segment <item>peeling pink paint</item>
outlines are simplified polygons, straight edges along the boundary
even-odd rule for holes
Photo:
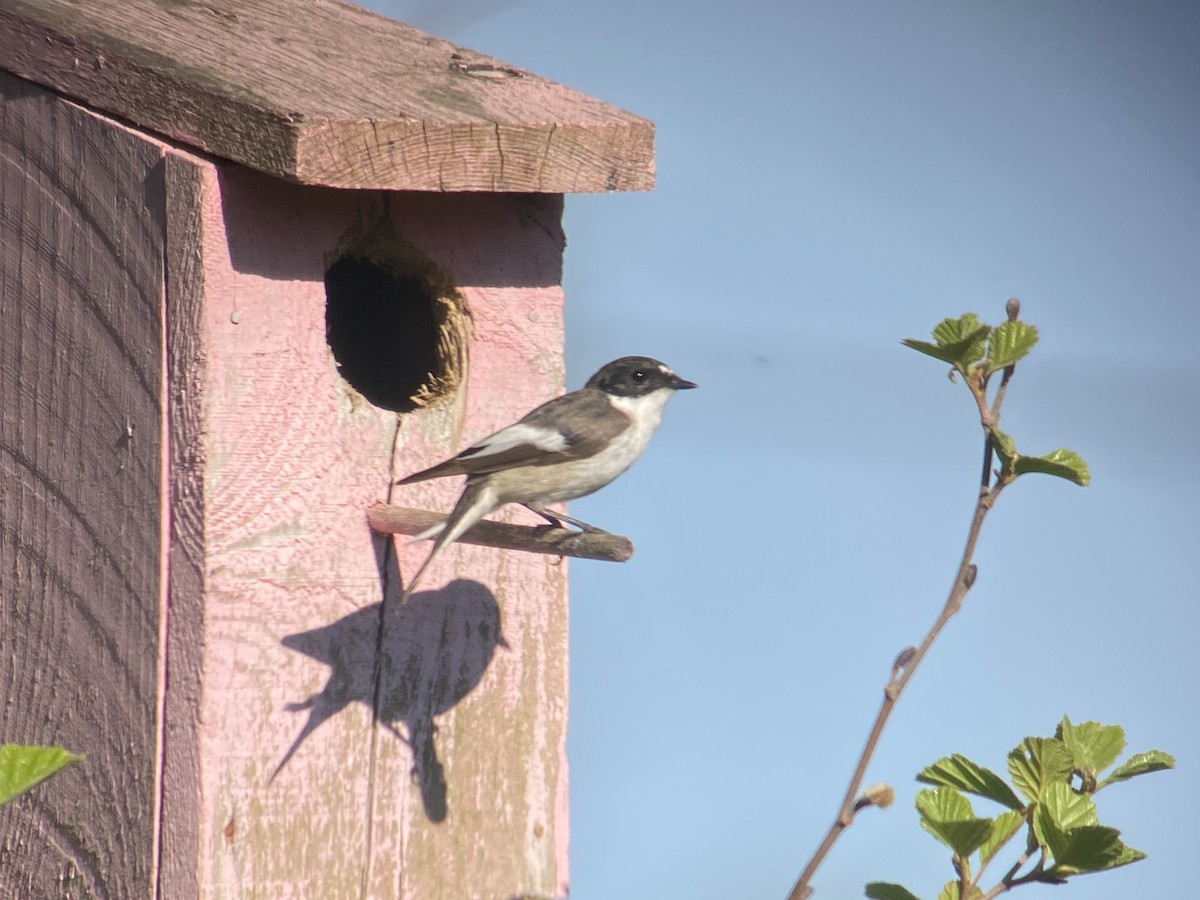
[[[565,743],[567,621],[565,568],[544,557],[457,545],[431,570],[426,586],[434,590],[457,578],[475,580],[494,592],[508,649],[498,647],[478,685],[452,708],[436,714],[434,744],[445,773],[447,816],[434,824],[411,777],[414,755],[394,732],[374,728],[363,697],[330,717],[302,742],[273,783],[267,782],[310,714],[285,708],[325,690],[329,667],[280,643],[285,637],[327,628],[382,599],[377,553],[383,543],[366,530],[365,509],[403,490],[403,503],[448,511],[461,485],[445,481],[392,490],[391,479],[454,453],[465,443],[506,424],[562,389],[562,302],[557,198],[393,194],[388,201],[398,231],[454,277],[471,310],[475,335],[466,382],[457,398],[443,407],[398,417],[355,396],[342,382],[325,339],[324,259],[369,200],[357,194],[288,185],[239,168],[205,166],[200,256],[203,268],[201,418],[201,457],[194,462],[204,485],[206,566],[205,633],[200,648],[204,688],[199,710],[199,876],[204,897],[269,890],[275,896],[338,896],[363,883],[369,896],[430,897],[566,895],[568,832]],[[361,674],[372,667],[376,634],[364,619],[342,665]],[[412,573],[429,546],[395,543],[401,573]],[[542,219],[539,229],[525,225],[531,211]],[[496,283],[504,270],[515,285]]]

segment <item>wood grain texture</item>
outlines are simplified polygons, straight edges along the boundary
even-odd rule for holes
[[[456,545],[429,574],[430,589],[398,605],[403,574],[412,572],[424,552],[370,533],[363,510],[389,498],[392,480],[460,448],[463,433],[486,434],[562,389],[561,200],[559,196],[401,193],[388,195],[389,214],[402,235],[451,276],[471,308],[475,335],[465,385],[447,406],[402,417],[371,406],[342,381],[325,338],[324,256],[361,217],[379,211],[376,196],[285,184],[238,166],[200,165],[189,174],[168,165],[169,209],[178,191],[200,198],[198,220],[168,230],[169,364],[175,496],[167,672],[185,671],[186,700],[167,699],[162,883],[173,897],[465,898],[562,897],[567,891],[566,652],[566,568],[543,556]],[[405,499],[442,506],[454,485],[406,488]]]
[[[162,532],[162,334],[163,182],[159,148],[46,92],[0,74],[0,738],[7,742],[61,744],[88,758],[0,811],[0,897],[148,897],[153,889]]]
[[[160,832],[159,897],[181,900],[198,897],[200,884],[201,762],[200,725],[206,608],[206,577],[203,475],[197,464],[203,459],[201,389],[205,372],[200,315],[203,306],[204,286],[201,253],[201,221],[207,165],[174,151],[165,157],[164,175],[166,204],[166,284],[170,522],[168,607],[165,674],[169,688],[164,701]]]
[[[184,143],[286,179],[327,186],[444,191],[594,192],[650,189],[654,183],[653,123],[600,101],[339,0],[298,4],[292,0],[209,0],[203,4],[136,0],[0,0],[0,67]]]

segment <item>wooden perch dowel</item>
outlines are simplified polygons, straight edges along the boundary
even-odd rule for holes
[[[459,540],[466,543],[491,547],[605,561],[624,562],[632,557],[633,545],[629,538],[619,535],[583,532],[549,526],[523,526],[483,520],[467,531]],[[376,532],[386,534],[415,535],[443,520],[444,516],[428,511],[379,503],[367,511],[368,525]]]

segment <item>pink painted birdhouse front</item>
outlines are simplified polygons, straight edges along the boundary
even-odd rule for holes
[[[407,603],[397,602],[428,547],[378,533],[398,506],[446,513],[461,486],[450,479],[394,486],[563,390],[561,203],[567,192],[647,189],[653,184],[653,125],[628,113],[345,3],[162,4],[146,0],[58,0],[32,5],[0,2],[0,743],[61,744],[89,758],[0,811],[0,897],[562,898],[567,892],[567,565],[555,554],[497,548],[536,545],[534,537],[451,544]],[[536,525],[531,513],[507,511],[501,518]]]

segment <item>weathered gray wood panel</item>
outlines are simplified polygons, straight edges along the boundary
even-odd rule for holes
[[[201,812],[199,722],[203,684],[201,649],[204,638],[205,555],[203,474],[197,464],[201,456],[201,385],[204,369],[200,321],[204,284],[200,254],[201,231],[202,177],[197,164],[176,153],[165,156],[167,220],[166,249],[168,386],[170,530],[166,682],[169,686],[164,705],[160,897],[181,900],[199,897],[200,828]]]
[[[0,741],[60,744],[87,754],[87,760],[0,810],[0,897],[149,896],[154,878],[162,524],[162,286],[164,197],[160,152],[155,146],[40,89],[0,76]]]

